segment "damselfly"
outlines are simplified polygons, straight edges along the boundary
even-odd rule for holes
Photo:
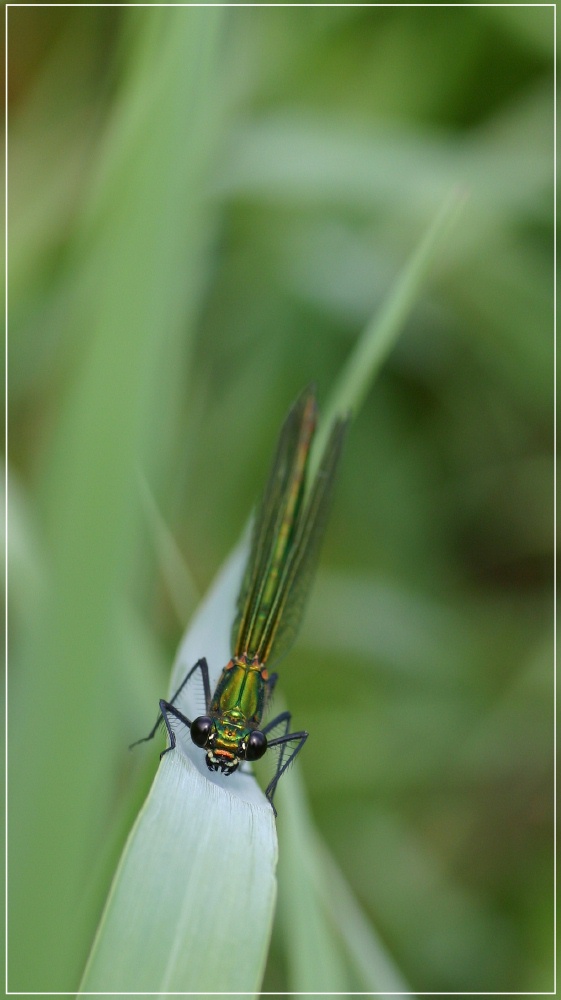
[[[262,727],[262,723],[278,676],[267,669],[282,657],[291,646],[299,626],[325,529],[335,476],[348,420],[342,418],[335,421],[313,482],[307,484],[310,450],[316,426],[317,408],[314,389],[310,387],[303,392],[289,411],[282,428],[266,487],[254,521],[250,552],[238,600],[231,641],[232,657],[222,671],[215,690],[211,693],[207,661],[203,657],[189,671],[170,701],[161,700],[158,720],[148,736],[137,743],[153,738],[160,724],[164,722],[170,743],[161,756],[175,748],[176,738],[170,719],[177,720],[189,729],[193,743],[206,751],[206,764],[210,770],[231,775],[243,761],[254,761],[262,757],[269,748],[278,747],[276,771],[265,792],[271,804],[279,779],[305,743],[308,733],[304,731],[290,732],[291,714],[285,710]],[[180,711],[176,703],[184,688],[198,670],[202,679],[206,713],[191,720]]]

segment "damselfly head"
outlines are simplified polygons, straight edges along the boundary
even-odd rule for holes
[[[242,761],[254,761],[263,756],[267,749],[267,738],[260,730],[251,730],[246,727],[205,716],[199,716],[191,724],[191,737],[196,746],[206,749],[206,763],[209,770],[230,774],[234,772]]]

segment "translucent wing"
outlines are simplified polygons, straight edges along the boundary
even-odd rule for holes
[[[250,553],[244,578],[238,599],[237,615],[232,630],[233,655],[247,654],[254,657],[262,643],[263,631],[276,598],[279,583],[283,576],[286,562],[292,547],[302,513],[308,455],[316,423],[317,406],[313,387],[308,387],[299,397],[289,412],[281,430],[278,445],[262,500],[255,517]]]
[[[238,611],[232,632],[233,654],[255,656],[263,663],[272,658],[276,659],[285,654],[295,638],[305,606],[326,525],[335,475],[347,424],[347,420],[339,420],[334,425],[311,490],[306,496],[306,479],[310,450],[316,422],[316,406],[314,390],[311,386],[303,392],[290,411],[283,426],[264,496],[255,519],[250,555],[238,602]]]
[[[301,621],[317,562],[326,526],[337,468],[348,423],[346,419],[337,421],[333,427],[317,474],[304,510],[299,519],[281,576],[277,584],[275,596],[260,634],[260,640],[255,652],[261,662],[276,660],[285,654],[293,643]]]

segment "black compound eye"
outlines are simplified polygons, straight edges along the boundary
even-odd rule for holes
[[[205,716],[201,716],[194,720],[191,725],[190,732],[192,740],[197,746],[202,747],[206,745],[209,733],[212,726],[212,718]]]
[[[263,756],[267,749],[267,740],[264,734],[260,731],[256,730],[249,735],[245,752],[245,758],[250,761],[259,759]]]

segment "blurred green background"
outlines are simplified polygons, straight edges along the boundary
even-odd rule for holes
[[[353,343],[452,187],[465,186],[469,201],[426,290],[349,435],[327,542],[302,636],[281,672],[281,688],[297,726],[312,734],[300,761],[315,820],[364,908],[414,991],[552,990],[552,766],[553,7],[84,8],[60,7],[9,9],[9,250],[10,670],[9,681],[10,989],[75,989],[124,839],[149,785],[157,757],[128,755],[127,746],[153,718],[183,626],[239,534],[261,487],[281,418],[302,386],[314,379],[324,401]],[[281,928],[275,930],[264,990],[292,990]],[[164,528],[166,524],[183,556],[185,572]]]

